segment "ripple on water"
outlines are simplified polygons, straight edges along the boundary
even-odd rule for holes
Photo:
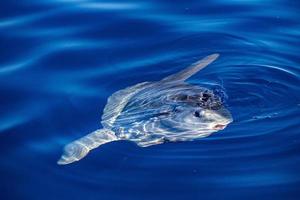
[[[195,1],[176,2],[172,1],[129,1],[51,0],[41,1],[27,0],[26,3],[3,2],[0,16],[0,44],[2,51],[0,62],[0,129],[2,160],[0,165],[2,181],[7,183],[10,194],[3,194],[8,199],[9,195],[19,194],[22,199],[54,199],[58,196],[76,199],[93,198],[100,195],[104,199],[133,197],[128,199],[156,199],[158,195],[167,198],[193,199],[198,198],[216,199],[217,192],[225,199],[237,199],[243,196],[254,199],[260,194],[274,198],[290,199],[299,196],[299,134],[300,98],[299,41],[299,6],[293,1],[262,1],[241,1],[231,1],[217,0],[200,4]],[[193,77],[189,82],[215,90],[225,91],[224,98],[235,120],[226,129],[201,140],[189,142],[168,143],[145,148],[141,148],[130,142],[122,141],[111,143],[93,151],[82,161],[60,168],[55,164],[63,145],[92,131],[98,127],[103,108],[109,95],[118,90],[140,82],[158,80],[183,68],[202,57],[212,53],[220,53],[220,57],[215,63]]]

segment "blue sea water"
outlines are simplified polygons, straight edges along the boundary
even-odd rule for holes
[[[300,3],[294,0],[220,0],[204,1],[152,0],[110,1],[76,0],[9,0],[1,1],[0,14],[0,200],[98,199],[103,200],[126,199],[131,200],[152,199],[250,199],[295,200],[300,198]],[[100,120],[107,98],[115,91],[145,81],[155,81],[180,70],[201,58],[212,53],[220,53],[220,59],[190,79],[190,83],[212,88],[223,88],[227,95],[226,102],[234,120],[226,129],[201,140],[186,142],[170,143],[142,148],[133,143],[122,141],[106,144],[95,150],[79,162],[64,166],[56,165],[65,144],[101,127]]]

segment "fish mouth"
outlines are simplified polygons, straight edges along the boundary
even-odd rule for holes
[[[218,124],[214,126],[213,129],[216,130],[222,130],[227,126],[223,124]]]

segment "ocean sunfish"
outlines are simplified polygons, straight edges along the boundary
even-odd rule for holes
[[[232,121],[232,117],[230,113],[225,107],[220,97],[211,90],[195,85],[187,84],[186,80],[218,58],[219,54],[212,54],[195,63],[183,70],[167,77],[157,82],[143,82],[116,92],[109,97],[104,110],[101,123],[103,127],[89,134],[66,145],[63,154],[57,163],[63,165],[78,161],[87,155],[89,151],[111,141],[122,140],[129,140],[135,142],[138,146],[143,147],[159,144],[166,142],[189,141],[208,136],[214,132],[224,129]]]

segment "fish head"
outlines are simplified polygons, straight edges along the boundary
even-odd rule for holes
[[[185,94],[179,98],[177,98],[181,101],[177,101],[178,105],[172,117],[173,127],[177,128],[182,133],[179,137],[194,139],[206,136],[214,132],[222,130],[226,128],[233,120],[232,116],[230,112],[226,107],[221,97],[211,91],[207,90],[197,94],[187,95]]]

